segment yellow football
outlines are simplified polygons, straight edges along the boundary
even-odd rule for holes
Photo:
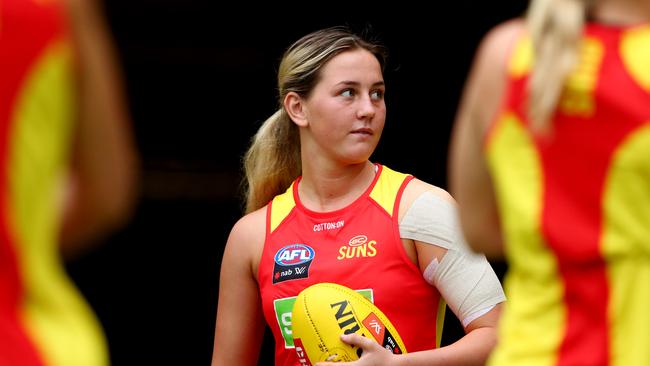
[[[326,361],[344,362],[357,360],[361,355],[361,349],[346,344],[340,340],[340,335],[354,333],[376,340],[383,347],[396,354],[407,353],[406,349],[402,340],[397,331],[384,314],[371,302],[359,293],[347,287],[332,283],[319,283],[303,289],[298,296],[294,304],[292,314],[292,327],[295,349],[302,366],[310,366],[317,362]]]

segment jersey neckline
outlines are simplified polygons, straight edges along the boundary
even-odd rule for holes
[[[597,21],[592,20],[586,22],[585,27],[587,29],[596,29],[604,31],[621,32],[639,28],[650,27],[650,21],[646,21],[626,24],[622,23],[618,23]]]
[[[310,216],[318,218],[335,217],[340,215],[357,205],[370,195],[383,171],[383,166],[377,163],[373,163],[376,171],[372,181],[363,193],[348,205],[336,210],[320,212],[312,210],[303,205],[298,193],[298,186],[303,176],[299,176],[294,183],[292,188],[292,192],[296,208]]]

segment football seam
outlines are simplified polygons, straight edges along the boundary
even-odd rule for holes
[[[311,326],[317,336],[320,345],[321,343],[325,348],[325,352],[329,352],[329,349],[316,326],[311,315],[308,306],[306,305],[307,299],[307,293],[303,298],[303,307],[307,316],[307,320],[308,319]]]

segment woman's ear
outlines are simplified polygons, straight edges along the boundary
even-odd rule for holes
[[[293,92],[289,92],[285,97],[283,103],[285,110],[293,122],[300,127],[306,127],[308,123],[306,115],[304,100],[297,93]]]

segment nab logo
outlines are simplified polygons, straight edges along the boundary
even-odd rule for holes
[[[309,268],[315,256],[315,250],[306,244],[291,244],[280,249],[274,256],[273,284],[291,280],[300,279],[309,277]]]

